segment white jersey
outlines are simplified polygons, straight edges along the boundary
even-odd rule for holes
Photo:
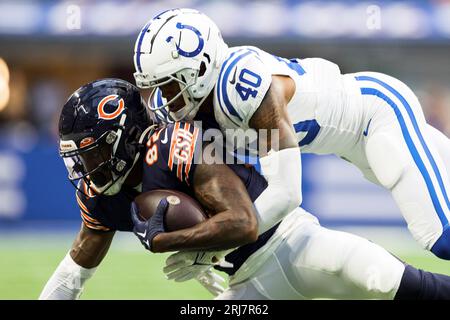
[[[296,90],[287,107],[289,116],[297,136],[301,153],[334,154],[349,161],[359,168],[366,178],[390,190],[414,237],[425,248],[431,250],[439,257],[450,260],[450,178],[450,140],[438,131],[427,124],[419,101],[412,90],[399,80],[384,74],[372,72],[362,72],[351,74],[341,74],[339,67],[330,61],[318,58],[288,60],[274,56],[254,47],[237,47],[229,49],[229,54],[222,66],[214,94],[214,107],[216,120],[222,129],[239,128],[248,129],[251,118],[260,105],[271,84],[272,75],[289,75],[295,82]]]
[[[249,121],[262,102],[271,84],[272,75],[287,75],[295,81],[296,91],[287,106],[290,119],[297,135],[301,153],[334,154],[352,163],[359,168],[367,179],[390,190],[414,237],[425,249],[432,250],[437,256],[450,260],[450,154],[450,140],[437,130],[427,124],[419,101],[413,91],[405,84],[399,80],[384,74],[372,72],[362,72],[351,74],[342,74],[336,64],[320,58],[296,59],[289,60],[272,55],[255,47],[245,46],[231,48],[222,66],[214,90],[214,116],[222,130],[242,128],[249,129]],[[157,104],[160,98],[156,97],[153,103]]]
[[[214,94],[214,107],[216,120],[222,129],[237,128],[249,129],[249,121],[261,103],[270,86],[273,75],[288,75],[295,81],[296,87],[295,93],[288,105],[288,112],[294,128],[297,134],[299,145],[303,153],[336,154],[345,158],[357,148],[367,124],[367,111],[362,108],[360,89],[352,75],[342,75],[338,66],[331,62],[320,58],[294,59],[290,60],[272,55],[255,47],[244,46],[230,48],[228,57],[222,66]]]

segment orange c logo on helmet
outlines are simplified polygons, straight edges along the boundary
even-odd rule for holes
[[[103,98],[98,105],[98,110],[99,118],[107,120],[111,120],[117,117],[123,112],[124,108],[124,101],[122,98],[120,99],[116,110],[110,113],[108,113],[104,110],[105,106],[108,102],[112,101],[118,98],[118,95],[110,95]]]

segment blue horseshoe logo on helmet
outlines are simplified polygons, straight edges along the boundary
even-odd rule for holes
[[[179,21],[176,25],[177,28],[181,30],[183,29],[187,29],[192,31],[197,35],[199,42],[198,46],[197,47],[194,51],[189,52],[185,51],[180,48],[179,44],[175,43],[177,50],[179,54],[185,57],[194,57],[200,53],[204,46],[204,40],[199,30],[194,27],[189,25],[185,25],[180,22]],[[174,37],[170,36],[166,39],[166,42],[170,42],[173,38]]]

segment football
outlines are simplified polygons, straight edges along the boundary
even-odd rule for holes
[[[135,200],[140,212],[140,218],[144,221],[152,217],[161,199],[166,198],[169,204],[165,217],[164,226],[167,231],[174,231],[191,227],[207,219],[207,215],[198,201],[184,193],[174,190],[163,189],[145,192],[136,197]]]

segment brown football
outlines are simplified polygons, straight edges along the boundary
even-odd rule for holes
[[[164,226],[167,231],[174,231],[191,227],[207,219],[207,216],[200,204],[196,200],[184,193],[178,191],[166,189],[159,189],[161,190],[156,190],[145,192],[136,197],[135,201],[139,209],[142,220],[147,220],[153,215],[161,199],[166,198],[169,204],[165,217]]]

